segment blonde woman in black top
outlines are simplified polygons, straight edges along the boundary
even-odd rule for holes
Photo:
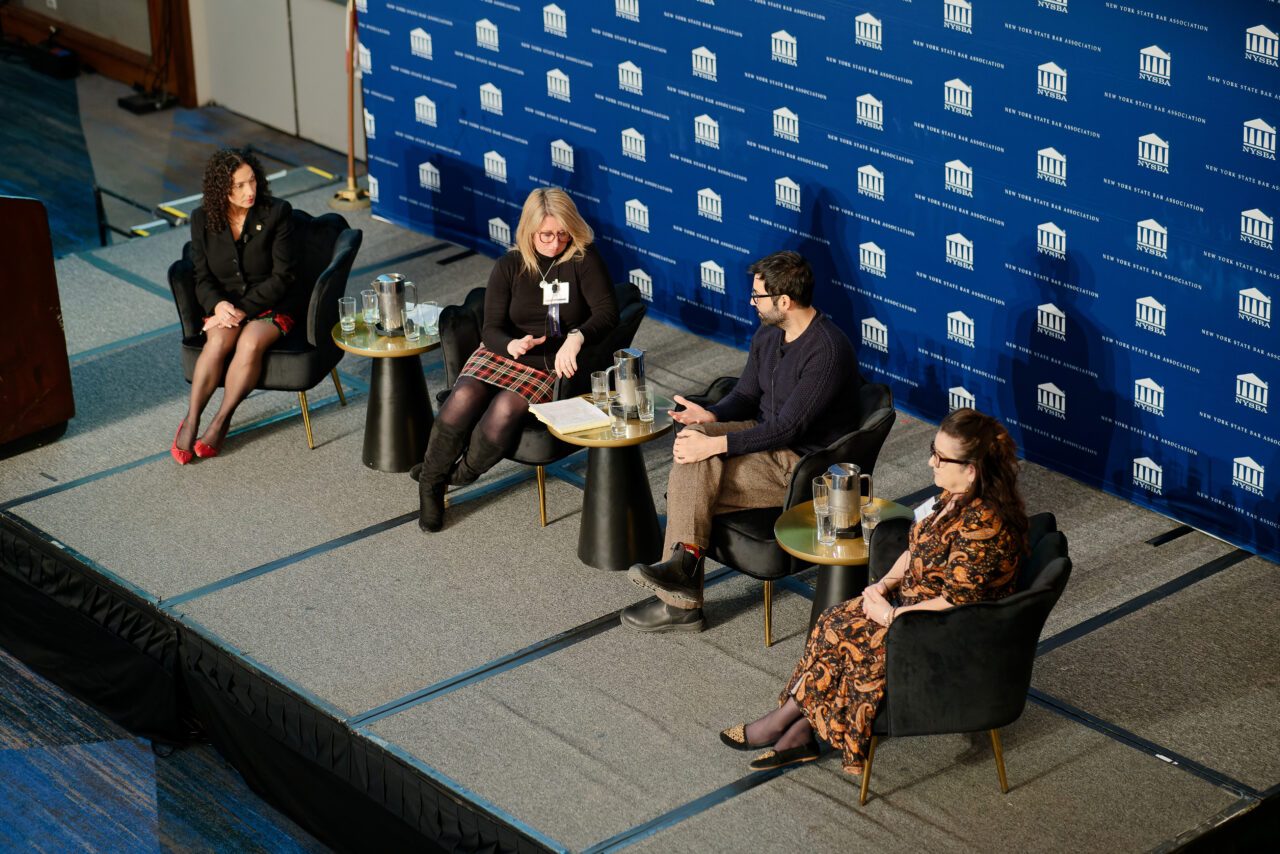
[[[486,290],[481,344],[466,363],[435,420],[419,477],[421,530],[438,532],[443,526],[444,493],[448,485],[472,483],[513,449],[529,404],[550,401],[557,377],[572,378],[578,373],[578,354],[584,345],[600,341],[617,325],[619,316],[611,278],[593,243],[593,233],[566,192],[557,188],[539,188],[527,197],[516,232],[516,246],[494,265]]]

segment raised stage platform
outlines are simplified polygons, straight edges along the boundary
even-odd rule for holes
[[[311,398],[317,449],[308,452],[294,395],[259,392],[245,402],[223,456],[178,468],[166,451],[185,404],[177,325],[164,274],[187,236],[181,231],[64,258],[57,264],[78,410],[64,439],[0,463],[0,641],[38,670],[142,733],[178,740],[196,719],[253,785],[330,845],[343,848],[395,847],[571,851],[1157,850],[1258,841],[1275,832],[1280,773],[1280,573],[1275,564],[1029,464],[1023,483],[1031,511],[1052,510],[1069,538],[1075,573],[1045,629],[1026,713],[1003,733],[1011,792],[1001,796],[986,738],[955,736],[888,740],[879,749],[867,806],[834,755],[784,772],[755,774],[715,737],[720,728],[766,711],[802,649],[813,579],[806,574],[781,586],[774,603],[775,646],[763,647],[761,585],[734,572],[718,573],[708,591],[708,631],[699,635],[637,636],[618,626],[616,611],[645,597],[623,575],[587,568],[576,559],[585,454],[551,470],[548,527],[540,529],[531,469],[507,463],[459,494],[442,533],[426,536],[416,528],[416,484],[360,463],[369,362],[349,356],[339,366],[350,402],[343,408],[323,383]],[[491,261],[356,214],[347,216],[366,233],[349,293],[382,272],[402,272],[443,305],[486,281]],[[745,355],[649,319],[635,339],[662,394],[693,391],[740,368]],[[901,414],[876,468],[877,492],[890,499],[916,495],[931,483],[925,461],[934,427]],[[660,514],[671,443],[657,441],[644,452]],[[292,199],[295,206],[321,214],[328,189]],[[444,380],[438,355],[424,362],[433,394]]]

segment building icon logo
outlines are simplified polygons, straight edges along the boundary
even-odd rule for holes
[[[725,277],[723,267],[711,260],[700,263],[700,283],[702,287],[717,293],[725,294]]]
[[[1152,45],[1139,50],[1140,59],[1139,78],[1151,82],[1167,86],[1171,84],[1171,55],[1156,45]]]
[[[574,172],[574,149],[563,139],[558,139],[551,142],[550,146],[552,167],[571,172]]]
[[[1150,133],[1138,138],[1138,164],[1151,170],[1167,174],[1169,170],[1169,143],[1154,133]]]
[[[945,189],[963,196],[973,198],[973,169],[957,159],[947,162],[944,166],[945,179],[944,184]]]
[[[439,192],[441,188],[441,174],[438,168],[432,163],[428,161],[419,164],[418,173],[420,187],[431,192]]]
[[[640,22],[640,0],[616,0],[615,5],[615,13],[616,17],[631,21]]]
[[[543,26],[546,33],[560,37],[567,37],[567,19],[565,11],[554,3],[543,6]]]
[[[797,114],[784,106],[773,110],[773,132],[774,136],[793,142],[799,142],[799,124]]]
[[[556,67],[546,73],[547,95],[552,98],[566,102],[571,102],[570,80],[569,76]]]
[[[644,162],[646,158],[646,138],[633,127],[621,131],[621,150],[623,156]]]
[[[944,109],[953,112],[969,117],[973,117],[973,88],[957,77],[944,83]]]
[[[1136,408],[1161,416],[1164,416],[1164,387],[1158,384],[1152,378],[1142,378],[1134,382],[1134,403]]]
[[[1158,495],[1162,495],[1163,468],[1149,457],[1141,457],[1133,460],[1133,485]]]
[[[1037,71],[1037,94],[1060,101],[1068,101],[1067,94],[1068,76],[1066,71],[1053,62],[1047,62],[1038,66]]]
[[[492,150],[483,154],[484,169],[486,177],[502,183],[507,183],[507,163],[505,158],[496,151]]]
[[[1238,291],[1238,315],[1241,319],[1270,329],[1271,311],[1271,298],[1256,288],[1252,287]]]
[[[1274,223],[1273,218],[1257,208],[1241,212],[1241,224],[1240,239],[1244,242],[1270,250],[1273,248],[1273,239]]]
[[[367,139],[376,139],[376,118],[368,109],[362,107],[363,116],[363,120],[365,135]],[[417,110],[416,101],[415,103],[415,110]],[[435,126],[433,121],[432,126]]]
[[[421,95],[414,99],[415,118],[417,122],[432,127],[437,127],[437,108],[436,104],[432,99],[425,95]]]
[[[499,51],[499,31],[496,25],[487,19],[482,19],[476,22],[476,43],[478,47],[496,52]]]
[[[972,3],[967,0],[944,0],[944,14],[943,27],[968,34],[973,34],[972,22],[973,16]]]
[[[974,249],[973,242],[960,233],[954,233],[945,236],[945,258],[946,262],[970,271],[974,269],[973,259],[974,255]]]
[[[1137,239],[1136,248],[1141,251],[1167,260],[1167,246],[1168,234],[1166,228],[1153,219],[1142,220],[1137,225]]]
[[[858,96],[856,100],[856,123],[878,131],[883,131],[883,102],[868,93]]]
[[[367,7],[368,0],[355,0],[354,5],[357,12],[361,14],[367,14],[368,10],[368,5]]]
[[[1268,410],[1269,384],[1251,372],[1236,376],[1236,403],[1266,414]]]
[[[618,65],[618,85],[621,90],[638,95],[643,95],[643,73],[640,67],[629,61],[624,61]]]
[[[783,176],[775,180],[775,205],[782,208],[796,212],[801,212],[801,190],[799,184],[788,177]]]
[[[486,83],[479,87],[481,110],[485,112],[489,112],[501,116],[503,113],[503,100],[501,90],[492,83]]]
[[[1067,158],[1054,148],[1048,147],[1037,151],[1037,177],[1041,180],[1063,187],[1067,186]]]
[[[858,193],[880,201],[885,201],[884,184],[884,174],[872,165],[868,164],[857,168],[857,185]]]
[[[625,220],[625,225],[645,233],[649,232],[649,208],[637,199],[632,199],[624,202]]]
[[[1065,313],[1051,302],[1037,306],[1037,329],[1040,333],[1057,340],[1066,341],[1066,320]]]
[[[695,143],[719,150],[719,137],[720,133],[719,122],[705,114],[694,117],[694,125]]]
[[[1166,306],[1151,296],[1146,296],[1135,300],[1135,327],[1161,335],[1166,335]]]
[[[416,28],[410,31],[410,39],[411,55],[428,60],[433,60],[433,41],[431,35],[421,28]]]
[[[949,411],[954,411],[963,408],[976,408],[976,399],[974,395],[962,386],[948,388],[948,407]]]
[[[1233,458],[1233,485],[1259,496],[1264,496],[1265,468],[1250,457]]]
[[[795,38],[784,30],[780,30],[771,34],[771,57],[773,61],[793,66],[797,66],[797,43]]]
[[[371,52],[364,44],[357,42],[357,54],[359,71],[362,76],[372,74],[372,69]]]
[[[858,15],[855,19],[855,44],[861,46],[879,50],[883,50],[883,29],[881,20],[868,12]]]
[[[702,188],[697,193],[697,209],[698,215],[717,222],[722,222],[722,197],[710,188]]]
[[[1264,25],[1257,25],[1246,30],[1245,39],[1245,58],[1270,66],[1280,66],[1280,36]]]
[[[973,320],[963,312],[958,310],[946,314],[947,328],[947,339],[969,347],[975,347],[974,326]]]
[[[717,55],[704,46],[701,46],[692,50],[692,72],[694,76],[716,82],[717,78]]]
[[[1037,252],[1061,260],[1065,260],[1066,246],[1066,232],[1052,222],[1047,222],[1037,225]]]
[[[888,353],[888,333],[886,324],[873,317],[862,319],[861,326],[862,345],[883,353]]]
[[[638,289],[642,298],[648,302],[653,302],[653,290],[652,277],[642,269],[638,268],[629,271],[628,276],[628,281]]]
[[[379,183],[377,178],[369,174],[368,179],[368,190],[370,202],[375,204],[379,202]]]
[[[1243,152],[1271,160],[1276,160],[1276,128],[1270,125],[1261,118],[1256,118],[1243,123]]]
[[[1061,419],[1066,419],[1066,398],[1062,390],[1052,383],[1044,383],[1037,386],[1037,410]]]
[[[488,220],[489,239],[503,248],[508,250],[512,247],[510,226],[499,217],[495,217]]]
[[[859,245],[859,269],[864,272],[887,279],[886,268],[886,252],[873,242],[868,241]]]

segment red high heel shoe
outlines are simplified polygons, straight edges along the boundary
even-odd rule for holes
[[[218,455],[220,449],[207,444],[197,438],[193,445],[195,455],[203,459],[215,457]]]
[[[170,449],[170,453],[174,460],[180,465],[185,465],[191,462],[193,458],[193,451],[181,449],[177,446],[177,439],[178,435],[182,430],[185,419],[184,419],[175,433],[174,439]]]

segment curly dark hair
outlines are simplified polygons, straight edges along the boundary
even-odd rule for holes
[[[268,204],[270,197],[267,179],[261,163],[249,149],[229,149],[218,150],[209,160],[203,176],[203,205],[206,217],[206,230],[219,234],[228,227],[229,196],[231,192],[234,173],[243,165],[247,164],[251,167],[257,183],[255,208]]]
[[[1004,425],[995,418],[970,408],[959,408],[945,417],[939,426],[940,431],[961,442],[962,456],[974,467],[976,474],[972,490],[957,503],[962,506],[975,498],[982,498],[1001,519],[1003,523],[1018,539],[1026,550],[1029,524],[1024,500],[1017,485],[1019,470],[1016,446]]]

